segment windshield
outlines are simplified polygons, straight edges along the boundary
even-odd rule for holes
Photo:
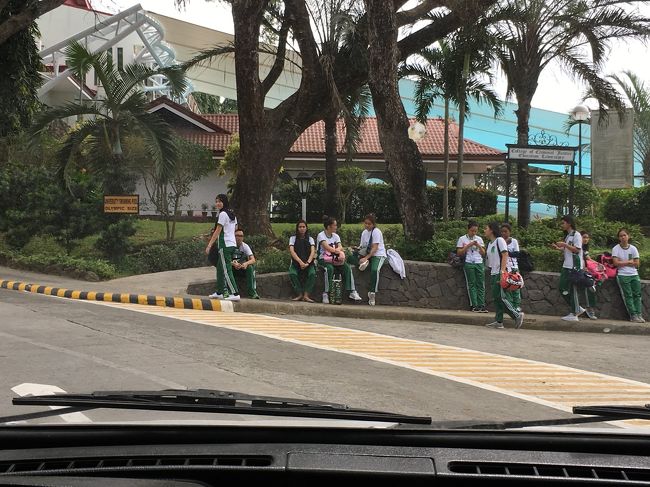
[[[16,1],[0,8],[0,27],[14,28],[8,17],[31,14],[30,22],[1,41],[3,72],[16,74],[0,85],[0,386],[0,422],[4,425],[39,424],[150,423],[442,428],[534,426],[649,431],[650,422],[638,408],[622,419],[596,409],[597,423],[583,423],[586,406],[644,406],[650,403],[650,323],[650,186],[648,108],[650,72],[643,62],[648,49],[638,42],[648,22],[623,8],[595,3],[578,15],[563,3],[541,2],[528,25],[514,20],[518,2],[494,2],[486,11],[457,14],[439,6],[427,11],[424,2],[408,2],[397,12],[391,2],[368,11],[363,1],[304,0],[289,16],[289,2],[260,2],[260,15],[243,10],[250,2],[150,1],[132,7],[127,0],[64,2],[44,12],[28,12]],[[590,27],[612,8],[625,29],[607,24],[588,42],[562,20],[569,15]],[[538,35],[539,55],[527,57],[516,42]],[[623,48],[635,73],[612,63]],[[537,15],[549,30],[533,29]]]

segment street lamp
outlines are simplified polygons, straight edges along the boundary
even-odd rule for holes
[[[302,200],[302,219],[306,221],[306,212],[307,208],[306,201],[306,197],[309,192],[311,183],[312,177],[306,173],[302,172],[295,177]]]
[[[578,172],[579,178],[582,178],[582,124],[588,121],[590,117],[590,110],[586,106],[582,105],[578,105],[571,111],[570,115],[573,120],[578,123],[579,129],[579,135]]]
[[[486,167],[486,189],[488,190],[492,189],[490,187],[491,180],[490,175],[491,177],[492,166],[488,164]]]

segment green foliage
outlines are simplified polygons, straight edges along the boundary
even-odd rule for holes
[[[569,177],[561,177],[557,178],[547,178],[539,187],[538,193],[540,201],[557,207],[557,216],[560,217],[568,212],[569,193],[570,181]],[[600,198],[600,192],[588,181],[575,178],[574,183],[574,214],[578,216],[590,214],[593,205],[598,206]]]
[[[111,261],[115,262],[120,260],[128,253],[131,248],[131,244],[128,238],[133,236],[136,231],[133,219],[129,218],[122,218],[117,221],[109,224],[101,232],[95,245],[97,249],[101,250]]]
[[[0,251],[0,264],[15,268],[47,273],[54,274],[69,275],[76,278],[83,278],[86,273],[91,272],[95,273],[100,279],[110,279],[115,277],[116,273],[115,267],[111,264],[103,260],[99,259],[76,258],[63,255],[53,255],[46,253],[39,253],[31,255],[25,255],[15,252],[4,252]]]
[[[205,242],[198,240],[189,240],[170,243],[151,245],[144,247],[138,252],[128,257],[126,265],[135,273],[149,273],[188,268],[206,266]]]
[[[270,238],[266,235],[246,235],[244,240],[251,248],[253,252],[256,256],[265,253],[269,249],[270,245]]]
[[[287,272],[291,258],[286,250],[271,249],[271,250],[257,259],[256,270],[259,274],[278,272]]]
[[[51,235],[36,235],[30,239],[30,241],[22,248],[21,253],[27,256],[41,254],[53,256],[62,256],[66,254],[65,248]]]
[[[645,186],[640,188],[628,189],[612,190],[606,193],[603,209],[604,218],[608,220],[615,220],[637,224],[645,226],[650,225],[650,186]]]
[[[342,215],[341,222],[345,223],[346,211],[349,200],[354,193],[366,185],[366,179],[365,172],[360,167],[348,165],[337,169],[337,177],[339,185],[339,199]]]
[[[196,102],[201,113],[203,114],[226,113],[237,113],[237,100],[225,99],[222,102],[220,97],[202,92],[193,92],[192,96]]]
[[[39,72],[42,65],[36,40],[39,34],[35,21],[28,29],[23,30],[13,35],[0,45],[0,56],[3,74],[0,78],[0,137],[19,132],[29,126],[40,105],[37,94],[38,89],[42,83],[42,78]],[[10,0],[8,4],[0,9],[0,24],[6,22],[9,18],[17,13],[24,2],[17,0]]]
[[[240,153],[240,145],[239,134],[234,134],[230,142],[225,151],[223,159],[220,162],[217,171],[218,175],[222,177],[229,173],[230,177],[227,186],[228,192],[231,193],[235,183],[239,167]]]

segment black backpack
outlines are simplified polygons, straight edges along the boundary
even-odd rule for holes
[[[530,272],[534,270],[534,265],[532,257],[528,252],[524,250],[520,250],[519,252],[510,252],[509,255],[510,257],[517,258],[518,268],[520,272]]]

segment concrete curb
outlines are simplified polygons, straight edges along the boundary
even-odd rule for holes
[[[312,316],[326,316],[346,318],[430,322],[482,326],[493,320],[493,314],[481,314],[458,310],[424,309],[377,306],[371,307],[364,305],[325,305],[317,303],[288,302],[267,300],[243,300],[233,304],[235,312],[273,314],[281,314]],[[637,324],[607,319],[595,321],[584,319],[579,322],[566,322],[557,317],[538,315],[526,315],[523,329],[555,331],[637,335],[650,335],[650,325]],[[506,328],[513,328],[512,320],[507,319],[505,323]]]
[[[82,300],[145,305],[186,309],[226,312],[233,312],[233,307],[231,302],[214,299],[198,298],[171,297],[155,295],[150,295],[71,290],[63,288],[6,280],[0,280],[0,288],[11,290],[35,293],[64,298]]]

